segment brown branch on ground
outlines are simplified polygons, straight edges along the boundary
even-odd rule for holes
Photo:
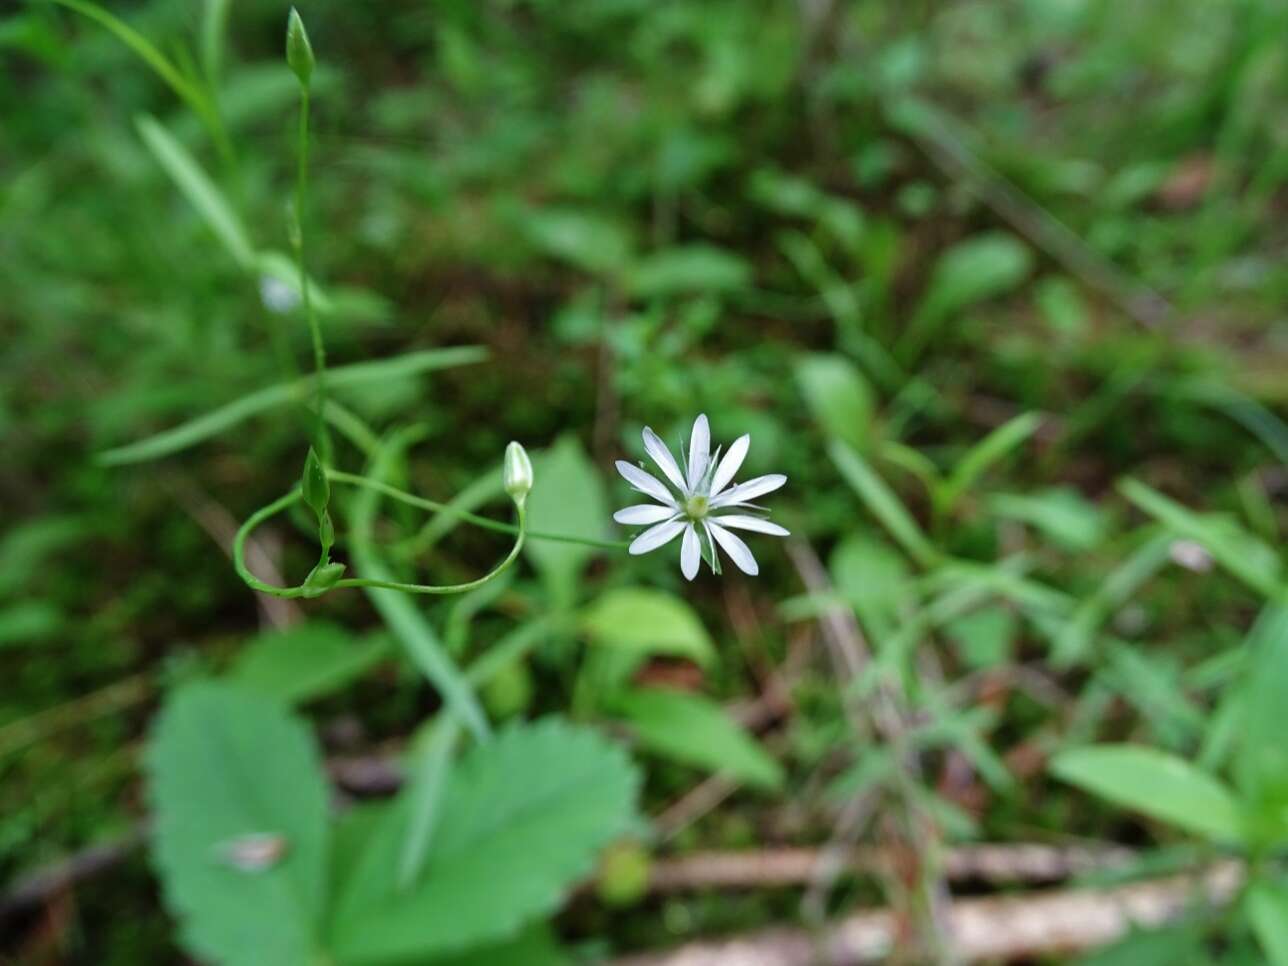
[[[1175,920],[1197,905],[1217,907],[1230,903],[1242,885],[1245,871],[1241,863],[1226,860],[1197,874],[1179,875],[1102,890],[1082,889],[1041,891],[1013,897],[957,900],[946,909],[957,956],[964,961],[1007,960],[1069,953],[1101,946],[1121,938],[1133,927],[1158,927]],[[613,960],[612,966],[850,966],[887,961],[900,940],[897,917],[888,909],[854,913],[818,935],[797,929],[772,929],[726,940],[693,942],[667,952],[632,955]]]

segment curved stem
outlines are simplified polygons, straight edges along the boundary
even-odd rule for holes
[[[451,515],[485,529],[512,534],[520,532],[518,527],[465,511],[453,506],[414,495],[382,482],[339,470],[326,469],[327,477],[333,481],[370,489],[411,506],[437,513]],[[628,542],[611,541],[534,531],[526,531],[527,538],[579,544],[605,549],[621,550],[627,548]]]
[[[253,513],[239,528],[233,542],[233,558],[235,570],[244,582],[254,590],[281,598],[316,597],[332,588],[380,588],[416,594],[443,595],[464,593],[481,586],[494,579],[511,566],[518,557],[526,538],[526,510],[521,504],[517,508],[518,525],[510,531],[518,535],[509,553],[496,567],[478,579],[460,584],[446,585],[432,585],[381,580],[366,578],[343,578],[325,588],[311,587],[304,584],[288,587],[282,587],[266,583],[251,573],[245,562],[245,544],[251,533],[264,522],[302,500],[302,491],[297,487],[287,494]],[[379,490],[380,485],[371,488]]]

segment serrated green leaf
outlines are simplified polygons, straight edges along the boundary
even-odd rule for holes
[[[593,730],[551,718],[532,725],[512,725],[499,732],[491,743],[473,748],[453,767],[419,881],[406,893],[398,893],[393,880],[407,815],[397,807],[382,812],[354,859],[366,869],[360,876],[349,866],[350,885],[333,914],[329,946],[343,964],[420,961],[514,935],[521,926],[556,909],[567,886],[591,870],[598,850],[631,827],[639,778],[624,753]]]
[[[614,696],[610,709],[630,723],[643,747],[674,760],[730,775],[751,785],[769,789],[781,788],[783,777],[781,766],[762,749],[760,745],[717,704],[701,695],[669,690],[640,689]]]
[[[357,639],[341,627],[327,622],[317,621],[259,635],[245,646],[230,668],[229,676],[235,683],[289,704],[301,703],[337,690],[358,677],[390,652],[390,639],[383,634]]]
[[[181,923],[184,944],[195,957],[242,966],[311,966],[318,961],[328,862],[327,790],[316,747],[307,728],[274,700],[226,683],[198,682],[180,688],[166,704],[149,745],[146,762],[154,814],[153,853],[168,904]],[[238,849],[242,844],[267,837],[279,846],[255,867],[238,865]]]
[[[218,188],[190,153],[155,119],[147,115],[141,115],[134,120],[140,136],[166,172],[201,216],[235,261],[243,268],[249,269],[255,264],[255,249],[239,217]]]
[[[1237,843],[1243,839],[1243,823],[1238,804],[1231,792],[1222,782],[1180,758],[1148,747],[1122,744],[1093,746],[1060,752],[1052,761],[1051,770],[1058,777],[1117,804],[1220,842]]]
[[[535,458],[534,486],[528,497],[528,526],[533,531],[596,539],[604,539],[606,521],[609,516],[604,486],[600,476],[575,437],[563,436],[548,450]],[[552,541],[528,540],[523,550],[545,580],[555,601],[570,606],[575,597],[575,587],[584,566],[597,551],[585,545]]]
[[[582,628],[594,644],[621,649],[640,656],[656,654],[685,657],[705,666],[713,661],[715,655],[713,642],[696,613],[683,599],[662,591],[632,588],[608,591],[582,612]]]
[[[848,359],[836,354],[811,354],[803,357],[795,364],[795,377],[813,417],[825,434],[842,439],[861,450],[870,436],[874,405],[872,390],[860,372]]]

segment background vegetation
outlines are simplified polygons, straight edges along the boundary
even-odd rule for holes
[[[1197,911],[1152,930],[1018,945],[1002,954],[1115,962],[1288,962],[1288,901],[1277,862],[1285,827],[1283,550],[1288,342],[1283,188],[1288,175],[1288,9],[1273,0],[855,2],[568,0],[303,5],[315,51],[308,255],[331,365],[389,364],[331,380],[348,419],[333,457],[356,471],[388,431],[413,428],[382,471],[408,490],[506,520],[500,456],[512,438],[535,454],[532,527],[594,539],[624,540],[610,512],[630,501],[611,461],[642,458],[642,424],[675,443],[704,411],[719,442],[752,433],[748,472],[789,475],[771,506],[795,539],[755,543],[762,574],[681,579],[673,548],[637,559],[611,549],[530,540],[519,566],[475,595],[382,601],[350,589],[305,602],[255,597],[227,559],[238,522],[297,483],[311,429],[301,374],[312,368],[285,212],[295,184],[298,87],[282,56],[287,9],[264,0],[149,0],[111,8],[153,48],[132,47],[79,4],[19,3],[0,12],[0,521],[0,955],[16,962],[138,963],[236,955],[180,929],[165,850],[136,848],[156,808],[200,819],[228,786],[217,764],[174,778],[194,757],[177,734],[229,719],[218,688],[263,699],[240,716],[248,748],[276,733],[303,761],[294,816],[386,800],[433,741],[442,696],[407,657],[427,638],[462,667],[513,753],[453,770],[465,813],[492,766],[512,789],[536,761],[593,761],[603,812],[565,830],[580,850],[511,924],[486,882],[472,908],[505,927],[424,945],[412,962],[499,940],[555,909],[555,894],[586,882],[515,962],[615,956],[785,924],[816,936],[857,909],[890,908],[905,961],[974,957],[953,935],[949,902],[1085,886],[1107,896],[1126,881],[1225,869],[1234,884],[1181,882]],[[505,537],[346,492],[336,557],[362,569],[353,519],[375,526],[389,572],[438,584],[472,580],[505,553]],[[679,858],[730,852],[782,859],[787,847],[812,849],[805,873],[665,881]],[[298,582],[317,554],[303,514],[257,531],[251,567]],[[981,842],[1059,846],[1044,875],[953,866]],[[450,811],[433,842],[469,841]],[[885,857],[861,869],[845,859],[858,843]],[[309,794],[312,755],[331,779]]]

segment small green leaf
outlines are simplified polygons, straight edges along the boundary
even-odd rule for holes
[[[168,905],[180,921],[183,943],[193,956],[206,960],[255,966],[304,966],[318,961],[323,908],[326,897],[328,838],[328,791],[315,744],[307,728],[274,700],[226,683],[198,682],[184,686],[167,701],[149,745],[146,762],[154,813],[153,852]]]
[[[528,498],[528,525],[533,531],[596,539],[604,539],[606,522],[609,516],[603,483],[593,463],[589,460],[577,439],[571,435],[562,437],[535,461],[534,486]],[[575,587],[584,566],[597,551],[585,545],[552,541],[530,540],[525,543],[524,551],[545,580],[556,601],[569,606],[575,598]]]
[[[940,512],[948,513],[961,497],[988,468],[1016,449],[1034,433],[1040,424],[1041,418],[1037,413],[1023,413],[994,430],[972,447],[960,460],[938,494]]]
[[[781,787],[783,779],[782,767],[717,704],[700,695],[670,690],[640,689],[614,696],[610,708],[631,724],[641,745],[649,750],[677,761],[729,775],[750,785],[773,790]]]
[[[1251,886],[1244,900],[1246,913],[1271,966],[1288,966],[1288,888],[1282,885],[1265,882],[1257,882]]]
[[[229,677],[239,685],[290,704],[298,704],[335,692],[357,678],[375,664],[389,655],[391,642],[385,634],[376,634],[357,640],[339,626],[324,622],[311,622],[260,635],[244,647],[229,670]]]
[[[297,10],[293,6],[289,12],[286,42],[286,58],[288,65],[303,87],[308,87],[315,65],[315,57],[303,22]]]
[[[630,233],[621,223],[592,211],[572,208],[543,208],[524,212],[520,219],[520,228],[537,251],[595,274],[611,274],[623,270],[631,258],[633,243]]]
[[[1235,779],[1248,804],[1257,833],[1275,845],[1288,838],[1288,743],[1285,739],[1285,710],[1288,706],[1288,606],[1274,604],[1262,612],[1244,646],[1249,658],[1242,710],[1242,745],[1235,761]]]
[[[642,656],[657,654],[685,657],[707,667],[713,660],[715,655],[712,641],[697,615],[683,599],[662,591],[632,588],[612,590],[600,597],[582,613],[582,628],[594,644],[621,649]]]
[[[811,354],[803,357],[795,364],[795,376],[813,417],[825,434],[843,440],[861,450],[870,438],[874,405],[872,392],[867,382],[855,366],[846,358],[833,354]]]
[[[641,258],[631,268],[626,277],[626,287],[631,294],[641,298],[653,298],[693,293],[706,294],[734,291],[747,287],[751,278],[751,269],[744,259],[723,249],[705,244],[693,244],[666,249]]]
[[[1105,512],[1071,487],[1055,487],[1028,494],[997,494],[988,498],[988,506],[995,516],[1028,524],[1065,549],[1072,551],[1086,552],[1097,546],[1104,538],[1106,530]]]
[[[304,501],[320,519],[328,505],[330,497],[330,484],[321,461],[314,448],[310,446],[307,453],[302,476],[302,493]]]
[[[1237,801],[1223,783],[1180,758],[1148,747],[1123,744],[1093,746],[1059,752],[1050,767],[1056,776],[1123,807],[1135,810],[1188,831],[1225,843],[1237,843],[1243,840],[1243,823]]]
[[[935,562],[939,555],[910,514],[886,484],[872,469],[864,458],[851,446],[840,440],[833,440],[829,447],[829,454],[844,478],[861,498],[875,517],[918,563],[925,565]]]
[[[347,885],[333,913],[329,948],[341,962],[358,966],[396,961],[423,962],[469,947],[506,939],[523,925],[557,908],[568,886],[591,871],[598,851],[634,824],[638,775],[623,752],[591,729],[550,718],[537,723],[507,726],[487,745],[476,746],[453,766],[442,800],[434,836],[424,858],[423,873],[407,893],[398,892],[395,880],[407,820],[405,796],[368,823],[364,842],[348,848],[350,864],[339,880]]]

